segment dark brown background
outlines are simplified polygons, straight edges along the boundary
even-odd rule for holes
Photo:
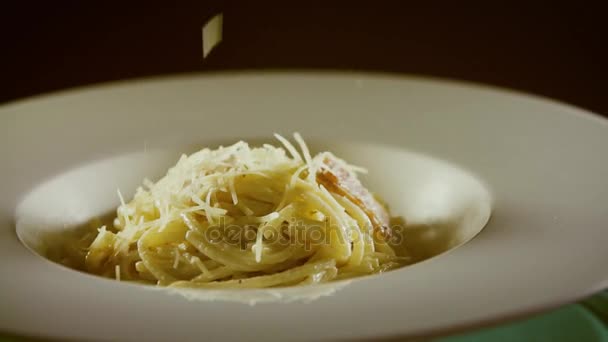
[[[608,115],[608,102],[604,84],[608,75],[608,61],[605,11],[596,3],[581,1],[562,2],[434,1],[207,1],[163,2],[22,1],[4,5],[0,15],[3,39],[1,58],[2,84],[0,102],[68,87],[119,79],[178,72],[260,68],[294,68],[370,70],[421,74],[483,82],[548,96]],[[224,11],[224,43],[203,63],[201,48],[201,25],[217,11]]]

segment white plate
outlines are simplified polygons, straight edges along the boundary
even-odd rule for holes
[[[112,340],[190,340],[207,338],[285,340],[314,340],[415,336],[442,333],[550,308],[598,291],[608,285],[608,204],[608,122],[581,110],[538,98],[473,85],[415,78],[360,74],[294,73],[254,73],[139,80],[71,91],[10,104],[0,109],[0,152],[3,160],[0,172],[0,303],[0,332],[57,338]],[[442,207],[444,212],[481,213],[464,241],[484,225],[485,183],[494,198],[492,218],[484,230],[466,244],[427,261],[382,275],[351,282],[334,293],[308,303],[261,303],[253,306],[225,301],[190,301],[182,297],[83,274],[53,264],[28,251],[15,235],[15,223],[24,213],[35,212],[56,223],[63,217],[79,220],[117,204],[110,200],[108,185],[133,186],[149,164],[155,174],[171,159],[157,149],[178,151],[188,146],[270,136],[274,132],[288,134],[297,130],[312,142],[333,141],[328,148],[347,146],[344,140],[357,143],[341,149],[366,165],[381,161],[388,165],[367,165],[378,176],[369,178],[370,186],[396,204],[396,212],[422,217],[442,216],[423,209]],[[412,151],[450,162],[466,171],[407,151]],[[142,164],[124,153],[145,152]]]

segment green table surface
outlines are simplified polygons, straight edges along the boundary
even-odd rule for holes
[[[505,324],[435,340],[441,342],[515,341],[522,342],[553,341],[557,342],[566,341],[587,342],[602,341],[608,341],[608,290],[577,303],[564,306],[558,309],[526,319],[516,321]]]
[[[463,342],[496,341],[541,342],[546,341],[557,342],[568,341],[583,342],[608,341],[608,290],[574,304],[567,305],[553,311],[522,320],[452,336],[435,339],[439,342]],[[12,336],[0,336],[0,342],[15,342],[32,341],[34,340]]]

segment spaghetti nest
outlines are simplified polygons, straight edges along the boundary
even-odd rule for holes
[[[260,288],[319,283],[381,272],[400,266],[406,262],[387,241],[390,233],[388,212],[359,182],[355,173],[365,171],[350,165],[327,151],[312,157],[301,136],[295,134],[300,151],[281,136],[275,135],[284,146],[279,148],[269,145],[253,148],[244,142],[214,150],[204,149],[189,156],[183,155],[175,166],[157,183],[145,180],[130,202],[121,201],[113,227],[102,226],[88,249],[84,265],[88,272],[119,279],[149,282],[164,286],[214,288]]]

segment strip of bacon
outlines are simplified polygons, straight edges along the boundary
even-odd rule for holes
[[[390,217],[385,207],[375,199],[371,193],[363,186],[354,173],[350,171],[342,161],[334,157],[328,155],[323,159],[324,167],[317,174],[317,181],[324,186],[329,191],[339,195],[344,196],[364,211],[372,223],[374,229],[379,232],[385,237],[390,237],[391,233],[390,226]]]

